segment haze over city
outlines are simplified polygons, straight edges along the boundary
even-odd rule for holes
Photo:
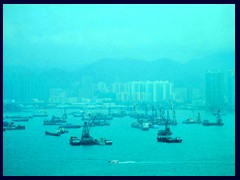
[[[213,5],[209,4],[195,5],[171,5],[165,4],[149,5],[113,5],[109,4],[101,5],[43,5],[9,5],[5,4],[3,7],[3,38],[4,66],[11,65],[34,67],[70,69],[75,69],[106,58],[115,59],[134,59],[148,61],[152,61],[164,58],[168,58],[180,62],[185,62],[195,59],[199,59],[211,55],[221,53],[233,53],[235,47],[234,42],[235,26],[234,5]]]
[[[3,176],[10,176],[205,176],[235,176],[235,4],[94,4],[3,4]]]

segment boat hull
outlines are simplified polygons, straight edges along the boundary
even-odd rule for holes
[[[55,133],[47,132],[46,130],[45,134],[47,135],[54,136],[60,136],[62,134],[60,133]]]
[[[159,142],[170,143],[181,143],[182,141],[182,139],[173,138],[169,138],[157,137],[157,141]]]

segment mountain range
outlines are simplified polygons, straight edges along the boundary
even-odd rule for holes
[[[56,87],[65,88],[69,86],[72,82],[80,81],[82,76],[91,76],[94,83],[101,81],[106,83],[119,82],[135,81],[139,80],[144,81],[151,80],[149,81],[160,80],[168,80],[178,87],[199,87],[200,85],[204,85],[205,72],[212,69],[233,70],[235,69],[235,57],[234,53],[222,53],[191,60],[185,63],[181,63],[175,60],[165,58],[152,61],[148,61],[132,59],[103,59],[95,62],[91,64],[70,72],[63,69],[48,69],[50,68],[35,69],[19,67],[4,67],[4,74],[15,73],[15,75],[24,73],[32,76],[33,77],[45,76],[48,80],[51,87]]]
[[[92,64],[80,70],[73,72],[74,77],[91,76],[94,82],[102,81],[109,83],[118,81],[123,82],[129,81],[140,80],[144,81],[148,80],[152,81],[157,80],[168,80],[172,82],[177,86],[198,86],[198,84],[203,82],[205,77],[205,72],[208,70],[220,69],[223,70],[233,70],[235,67],[235,60],[234,53],[223,53],[221,54],[213,55],[198,59],[191,60],[186,63],[181,63],[177,61],[170,59],[160,59],[153,61],[147,61],[131,59],[103,59]]]

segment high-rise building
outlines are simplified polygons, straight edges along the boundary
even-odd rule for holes
[[[225,102],[225,79],[224,72],[220,70],[216,70],[212,71],[207,71],[205,75],[205,80],[206,86],[205,84],[206,98],[206,105],[210,107],[211,108],[220,108],[224,106]]]
[[[235,71],[229,71],[227,72],[226,83],[226,97],[227,103],[231,109],[234,109],[235,105]]]
[[[153,82],[149,81],[147,81],[146,84],[145,97],[145,101],[148,102],[153,102]]]
[[[80,97],[83,98],[92,99],[93,97],[93,88],[92,77],[88,76],[84,76],[83,78],[82,76],[81,86],[82,84],[81,89]]]
[[[159,102],[163,100],[163,85],[161,81],[154,81],[153,84],[153,102]]]

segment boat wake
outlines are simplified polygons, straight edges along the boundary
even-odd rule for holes
[[[134,163],[138,163],[135,161],[120,161],[118,163],[125,164]]]

